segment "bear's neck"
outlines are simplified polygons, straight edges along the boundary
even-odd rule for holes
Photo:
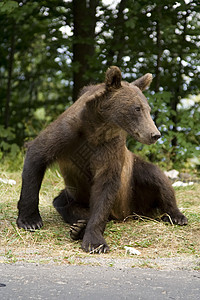
[[[81,114],[81,118],[83,121],[82,123],[84,127],[84,131],[86,139],[92,144],[95,146],[110,142],[116,140],[120,140],[120,144],[126,144],[126,140],[127,134],[122,128],[111,122],[104,119],[103,120],[103,116],[99,113],[95,112],[92,113],[86,109],[84,109]]]

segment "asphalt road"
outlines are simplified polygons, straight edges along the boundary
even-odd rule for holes
[[[120,268],[96,266],[76,266],[64,265],[60,266],[56,265],[16,264],[0,264],[0,299],[3,300],[13,299],[11,300],[22,299],[54,299],[58,300],[67,299],[73,300],[78,299],[102,300],[135,299],[137,300],[142,299],[148,300],[173,299],[196,300],[200,299],[200,272],[196,271],[160,271],[152,269]]]

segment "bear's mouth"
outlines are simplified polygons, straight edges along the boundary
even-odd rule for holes
[[[128,134],[129,134],[137,141],[143,144],[150,145],[155,143],[157,141],[153,140],[152,140],[151,136],[149,133],[149,137],[145,136],[143,136],[137,132],[128,132],[127,130]]]

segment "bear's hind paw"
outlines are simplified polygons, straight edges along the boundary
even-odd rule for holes
[[[172,223],[176,225],[180,225],[181,226],[186,225],[188,224],[188,220],[182,213],[178,213],[180,214],[174,215],[173,216],[169,214],[169,215],[167,214],[162,217],[162,221]]]
[[[70,237],[74,240],[79,240],[83,239],[84,233],[85,233],[85,229],[87,224],[87,221],[85,220],[78,220],[76,224],[75,222],[70,228]]]

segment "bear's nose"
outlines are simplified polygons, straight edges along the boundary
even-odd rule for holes
[[[160,132],[158,135],[158,133],[154,134],[156,133],[151,133],[151,136],[152,140],[157,141],[161,136]]]

